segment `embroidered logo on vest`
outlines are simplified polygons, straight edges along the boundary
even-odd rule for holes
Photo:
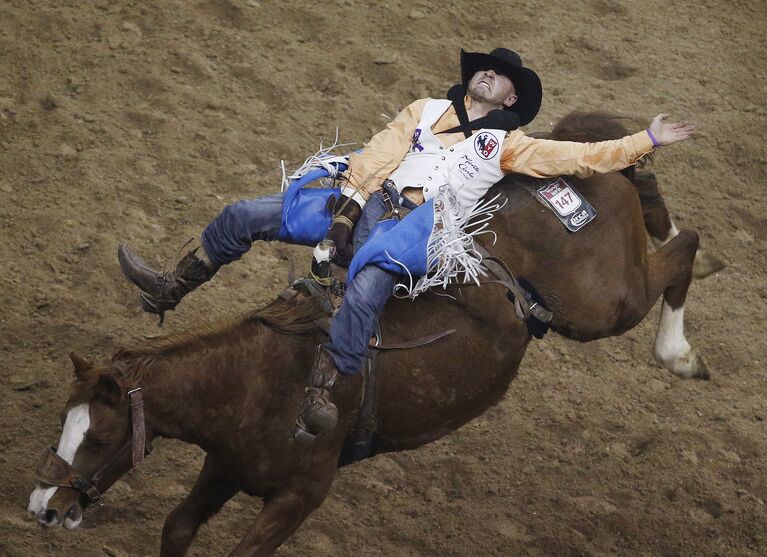
[[[471,180],[475,179],[480,172],[480,167],[467,155],[465,154],[460,157],[457,168],[461,175],[467,180]]]
[[[474,142],[474,147],[477,154],[486,161],[493,158],[498,151],[498,143],[494,137],[490,133],[482,132],[477,135]]]
[[[418,150],[420,152],[424,150],[424,146],[419,141],[422,130],[419,128],[417,128],[414,133],[411,140],[411,144],[410,151],[414,152],[414,151]]]

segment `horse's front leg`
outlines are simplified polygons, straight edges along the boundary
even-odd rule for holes
[[[651,291],[655,289],[663,289],[663,301],[659,326],[657,332],[654,349],[655,358],[662,365],[677,375],[687,378],[709,378],[709,373],[704,362],[691,347],[684,336],[684,305],[688,289],[692,280],[694,256],[698,245],[698,237],[696,233],[688,230],[683,230],[653,255],[650,260],[649,286]],[[650,292],[651,298],[656,300],[657,294]]]
[[[270,497],[264,499],[264,506],[258,515],[254,525],[231,554],[230,557],[265,557],[273,554],[280,545],[299,527],[312,511],[320,505],[326,496],[330,484],[324,487],[314,485],[309,490],[287,487]]]
[[[194,486],[186,499],[175,508],[168,516],[163,527],[160,557],[179,557],[185,555],[199,527],[213,515],[232,497],[239,491],[238,486],[228,479],[222,467],[218,465],[208,456]]]

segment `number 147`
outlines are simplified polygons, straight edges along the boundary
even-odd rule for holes
[[[572,203],[573,199],[572,198],[572,192],[566,192],[553,202],[553,203],[561,209],[563,209],[567,206]]]

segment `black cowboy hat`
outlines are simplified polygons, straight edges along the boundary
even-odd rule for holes
[[[524,126],[532,121],[538,113],[542,100],[542,89],[541,82],[537,74],[532,70],[523,66],[521,58],[517,53],[505,48],[497,48],[489,54],[461,51],[461,64],[462,82],[465,88],[468,88],[468,82],[478,70],[493,69],[510,78],[514,85],[518,99],[511,107],[505,107],[505,110],[515,112],[519,117],[520,125]]]

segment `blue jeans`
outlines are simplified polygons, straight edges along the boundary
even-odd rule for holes
[[[368,353],[368,343],[374,331],[376,323],[398,280],[398,275],[368,264],[360,270],[346,292],[340,309],[332,321],[329,343],[323,344],[333,356],[338,370],[345,374],[354,374],[359,372]],[[257,240],[276,240],[280,229],[283,193],[252,200],[240,201],[228,206],[206,228],[201,236],[202,245],[213,263],[220,266],[237,260],[250,249],[252,243]],[[354,229],[353,240],[355,253],[363,244],[388,209],[380,193],[375,193],[366,203],[359,221]],[[416,208],[409,200],[400,197],[390,188],[389,193],[394,204],[410,209]]]
[[[252,200],[242,200],[228,206],[206,227],[201,236],[201,243],[212,262],[217,266],[225,265],[241,258],[251,247],[253,242],[260,240],[270,241],[276,240],[280,229],[283,200],[283,193],[279,193]]]
[[[345,374],[354,374],[359,372],[368,354],[368,344],[374,332],[377,319],[381,314],[400,276],[373,265],[367,265],[359,271],[345,293],[342,305],[331,323],[330,341],[323,346],[333,355],[338,370]],[[356,253],[366,240],[388,209],[380,193],[374,193],[364,207],[362,215],[354,231],[354,248]],[[390,197],[395,205],[412,209],[416,206],[405,198],[400,198],[394,190],[389,190]]]

